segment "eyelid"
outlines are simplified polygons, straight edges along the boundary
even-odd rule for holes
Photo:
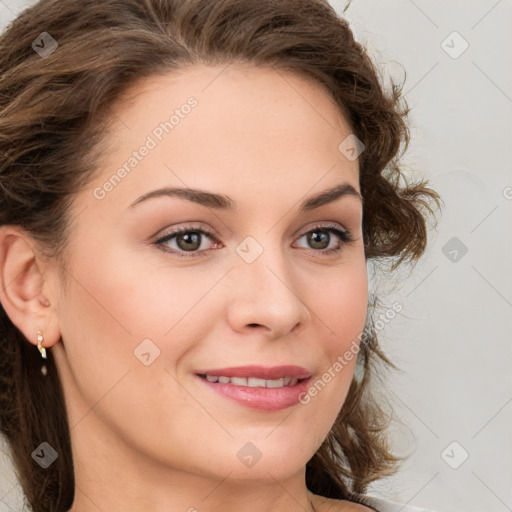
[[[153,244],[159,246],[160,246],[182,233],[192,232],[196,232],[220,243],[212,230],[198,225],[185,225],[173,229],[165,234],[159,236]],[[189,257],[182,254],[187,252],[185,251],[177,251],[173,249],[163,249],[165,252],[185,257]],[[195,257],[200,256],[204,256],[208,250],[202,250],[200,251],[192,251],[189,253]]]
[[[341,252],[344,247],[354,241],[354,238],[349,230],[343,227],[338,223],[330,221],[318,221],[304,228],[294,235],[294,239],[299,239],[305,236],[312,231],[326,231],[331,234],[334,233],[340,240],[340,247],[336,249],[324,249],[318,250],[305,248],[307,251],[323,255],[333,252],[334,253]],[[173,229],[167,233],[160,236],[153,244],[158,246],[162,246],[166,242],[173,239],[181,233],[194,232],[199,233],[216,242],[221,244],[212,229],[193,224],[181,226]],[[177,251],[174,249],[161,249],[165,252],[173,254],[181,258],[205,256],[212,249],[206,249],[193,251],[189,251],[187,256],[187,251]]]

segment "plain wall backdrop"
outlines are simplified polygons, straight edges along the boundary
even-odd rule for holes
[[[509,53],[512,46],[512,2],[508,0],[457,1],[428,0],[353,0],[345,13],[359,41],[366,45],[383,72],[401,81],[406,70],[405,96],[410,107],[411,144],[403,160],[412,178],[426,177],[445,202],[437,228],[430,231],[428,250],[411,275],[394,285],[399,276],[376,276],[379,294],[387,306],[398,300],[404,309],[380,331],[380,342],[387,354],[403,371],[387,374],[385,392],[394,406],[397,419],[391,430],[395,453],[411,455],[396,476],[373,484],[371,494],[440,512],[512,512],[512,371],[512,228],[512,64]],[[4,447],[0,470],[0,511],[22,511],[20,490]],[[0,0],[0,28],[4,28],[24,7],[35,2]],[[332,5],[341,13],[348,0],[331,0]]]

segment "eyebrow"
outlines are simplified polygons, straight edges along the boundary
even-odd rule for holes
[[[228,195],[214,193],[196,189],[186,188],[173,188],[165,187],[147,193],[141,196],[134,202],[130,206],[130,208],[150,199],[163,196],[182,198],[197,203],[206,207],[221,210],[229,210],[234,211],[238,210],[237,204]],[[330,203],[340,198],[350,196],[358,198],[363,204],[363,197],[353,186],[348,183],[342,183],[334,187],[321,192],[303,201],[300,205],[299,212],[304,213]]]

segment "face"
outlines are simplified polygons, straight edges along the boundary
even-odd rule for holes
[[[233,65],[226,67],[201,67],[145,80],[116,108],[109,134],[110,150],[95,181],[74,200],[68,282],[55,306],[63,339],[52,347],[64,388],[70,422],[74,455],[79,464],[102,447],[110,456],[100,464],[119,459],[208,477],[250,479],[283,478],[301,472],[327,435],[347,395],[356,359],[344,357],[353,347],[364,327],[367,302],[367,276],[362,234],[362,207],[357,160],[347,159],[337,148],[352,132],[324,90],[293,74]],[[213,382],[218,375],[244,377],[226,368],[250,366],[248,381]],[[181,192],[152,193],[161,189],[195,189],[204,195]],[[332,189],[339,190],[329,198],[310,199]]]

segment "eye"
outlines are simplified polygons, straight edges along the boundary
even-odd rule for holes
[[[214,246],[218,247],[222,245],[216,240],[211,232],[202,228],[195,226],[186,226],[174,230],[157,240],[154,244],[163,248],[163,250],[179,257],[188,257],[205,256],[206,250],[202,243],[204,238],[217,241]],[[306,237],[307,242],[310,246],[309,250],[323,254],[330,254],[340,252],[344,245],[352,241],[353,239],[349,231],[340,229],[332,225],[319,225],[300,236],[299,240]],[[329,247],[333,234],[341,241],[333,247]]]
[[[349,231],[339,229],[338,227],[331,225],[317,225],[312,229],[305,233],[300,238],[306,237],[307,242],[316,252],[320,252],[322,254],[330,254],[340,252],[345,244],[350,243],[353,239]],[[336,246],[328,248],[332,240],[332,233],[341,241]]]
[[[186,226],[174,230],[156,241],[154,245],[163,246],[166,251],[175,254],[179,257],[183,257],[204,256],[205,249],[200,250],[202,243],[201,239],[205,237],[211,240],[213,239],[213,235],[208,231],[202,228],[191,226]],[[176,243],[177,247],[172,247],[172,251],[168,249],[169,246],[171,241]],[[185,252],[194,253],[189,255],[183,254],[181,252]]]

